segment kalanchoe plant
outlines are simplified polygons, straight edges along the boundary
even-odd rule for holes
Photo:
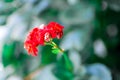
[[[59,39],[62,38],[63,34],[63,29],[64,27],[58,23],[54,22],[50,22],[49,24],[45,25],[41,25],[40,27],[36,27],[31,30],[26,38],[25,42],[24,43],[24,47],[30,55],[35,56],[39,55],[38,54],[38,49],[36,48],[40,45],[43,46],[48,45],[52,46],[52,53],[56,54],[61,53],[62,53],[62,55],[60,61],[57,62],[60,63],[59,66],[55,66],[58,67],[59,67],[63,69],[63,70],[66,69],[67,71],[72,73],[73,69],[73,68],[72,64],[65,51],[59,47],[58,46],[57,44],[53,42],[54,37],[55,38]],[[67,77],[68,77],[68,76],[62,73],[62,75],[60,72],[60,75]],[[64,61],[64,63],[65,64],[59,62]],[[54,74],[56,74],[55,72]],[[58,75],[57,77],[59,77]],[[63,66],[64,65],[64,68]],[[29,78],[29,75],[28,76]]]
[[[51,45],[52,47],[52,52],[55,53],[63,52],[63,50],[57,46],[58,45],[54,43],[53,40],[55,38],[60,39],[63,35],[63,29],[64,27],[58,23],[56,22],[50,22],[49,24],[45,25],[43,25],[43,24],[38,27],[33,28],[29,33],[26,38],[25,42],[24,43],[24,47],[28,52],[30,54],[33,56],[37,56],[38,55],[38,51],[37,47],[40,45],[44,46],[45,45]]]

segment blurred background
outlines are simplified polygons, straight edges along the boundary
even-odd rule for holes
[[[120,23],[120,0],[0,0],[0,80],[120,80]],[[38,26],[41,24],[46,24],[50,22],[50,21],[54,21],[59,23],[64,26],[64,34],[63,38],[59,40],[55,39],[54,41],[62,48],[65,50],[69,60],[71,63],[70,70],[65,67],[65,63],[61,55],[52,54],[50,46],[39,46],[39,55],[36,57],[29,56],[23,46],[26,35],[31,28]]]

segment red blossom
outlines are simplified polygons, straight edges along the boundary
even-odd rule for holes
[[[45,42],[48,42],[52,39],[50,38],[54,39],[52,38],[56,38],[60,39],[63,35],[63,29],[64,27],[59,24],[55,22],[50,22],[49,24],[45,26],[43,25],[40,27],[36,27],[31,30],[28,35],[24,43],[24,47],[28,52],[30,54],[34,56],[37,56],[38,52],[37,46],[40,45],[44,45]]]
[[[30,54],[34,56],[37,56],[37,52],[38,52],[37,46],[39,45],[40,37],[40,32],[39,28],[33,28],[33,30],[29,32],[29,33],[24,43],[24,47],[28,52]],[[44,42],[43,40],[42,42]]]
[[[35,47],[39,44],[35,44],[35,42],[29,40],[25,41],[24,46],[24,47],[28,52],[30,54],[33,56],[37,56],[38,49]]]
[[[44,36],[44,40],[47,42],[49,42],[51,40],[51,36],[49,32],[46,32]]]
[[[63,35],[63,29],[64,27],[56,22],[50,22],[47,26],[48,31],[49,30],[52,30],[54,35],[53,38],[56,38],[56,36],[59,40]]]

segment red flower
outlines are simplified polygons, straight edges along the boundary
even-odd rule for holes
[[[46,28],[49,30],[52,30],[52,33],[53,37],[51,38],[56,38],[56,36],[59,40],[63,35],[63,28],[65,28],[61,25],[55,22],[50,22],[47,26]]]
[[[49,32],[46,32],[44,36],[44,40],[47,42],[49,42],[51,40],[51,36]]]
[[[37,46],[40,45],[44,45],[45,42],[49,42],[51,39],[52,38],[56,38],[60,39],[63,35],[63,29],[64,27],[59,24],[55,22],[50,22],[49,24],[45,26],[43,25],[42,25],[39,27],[33,28],[33,30],[31,30],[26,39],[24,43],[24,47],[28,52],[30,54],[34,56],[37,56],[38,52]]]
[[[31,30],[27,37],[24,43],[24,47],[28,52],[30,54],[34,56],[37,56],[38,51],[37,47],[40,43],[40,45],[44,45],[44,38],[43,40],[44,36],[44,33],[43,35],[44,31],[45,30],[40,29],[36,27],[37,28],[33,28],[32,32]]]
[[[35,42],[29,40],[25,41],[24,46],[24,47],[28,52],[30,54],[33,56],[37,56],[38,49],[36,47],[38,44],[36,46]]]

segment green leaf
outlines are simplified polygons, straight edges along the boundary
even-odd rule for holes
[[[5,67],[9,65],[9,64],[13,64],[13,65],[17,66],[17,64],[21,63],[23,61],[24,62],[23,58],[24,60],[24,58],[27,59],[24,57],[27,57],[23,54],[22,49],[23,45],[20,45],[21,43],[17,41],[11,41],[13,40],[9,41],[5,41],[7,42],[3,45],[2,56],[2,62],[4,66]]]
[[[2,57],[3,64],[6,68],[7,65],[11,64],[14,58],[13,58],[15,46],[15,43],[8,43],[10,44],[6,44],[3,46]]]
[[[57,54],[61,51],[58,49],[54,49],[53,48],[52,53]]]
[[[60,67],[56,67],[53,72],[54,75],[61,80],[73,80],[73,73],[65,69]]]
[[[51,46],[46,46],[42,47],[42,49],[40,55],[41,53],[40,57],[41,55],[41,59],[40,60],[42,65],[46,65],[52,63],[56,61],[56,55],[52,54],[51,51]]]
[[[6,2],[13,2],[13,0],[3,0]]]

